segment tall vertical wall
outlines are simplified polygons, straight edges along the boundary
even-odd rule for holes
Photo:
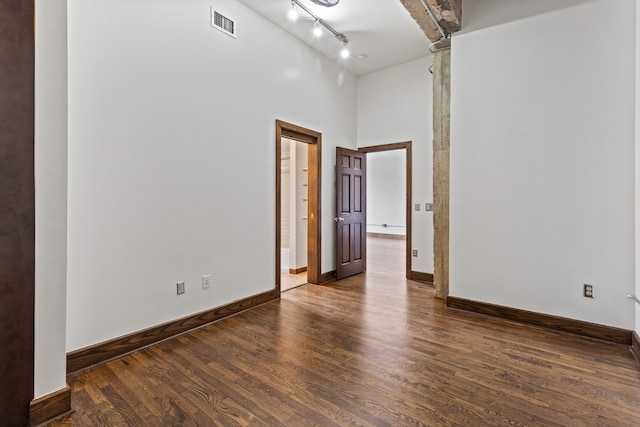
[[[234,0],[207,1],[151,0],[70,0],[69,5],[69,155],[67,351],[73,350],[275,288],[275,119],[280,119],[323,133],[322,201],[323,273],[334,269],[333,230],[334,146],[356,147],[356,77]],[[210,26],[210,6],[236,22],[238,38],[232,38]],[[200,289],[201,275],[212,274],[210,289]],[[176,296],[176,281],[186,281],[186,294]]]
[[[432,77],[428,70],[431,63],[431,58],[426,57],[370,74],[358,78],[358,147],[408,141],[412,141],[413,170],[413,196],[412,207],[416,202],[422,206],[419,212],[412,210],[412,223],[413,231],[412,240],[413,248],[418,249],[419,256],[412,258],[412,271],[433,273],[433,213],[424,211],[425,203],[433,201],[432,154],[433,129],[432,124]]]
[[[635,168],[636,179],[635,184],[635,213],[636,251],[635,255],[636,259],[635,295],[640,297],[640,73],[640,1],[636,0],[636,83],[635,87],[636,95],[636,112],[635,119],[636,123]],[[635,309],[635,332],[640,335],[640,304],[636,304]]]
[[[373,152],[367,153],[367,232],[373,233],[406,235],[406,150],[395,150],[393,151]]]
[[[585,1],[570,7],[486,27],[477,27],[454,37],[452,55],[450,295],[629,329],[634,328],[634,305],[626,296],[634,290],[634,126],[635,46],[635,2],[631,0]],[[595,299],[583,298],[582,289],[584,283],[595,285]]]
[[[35,98],[36,104],[35,149],[36,219],[36,263],[35,274],[36,284],[35,307],[35,398],[41,397],[66,387],[66,357],[65,348],[66,326],[67,254],[67,0],[37,0],[36,5],[36,47]]]

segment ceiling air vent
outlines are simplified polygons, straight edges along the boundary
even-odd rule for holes
[[[211,25],[216,28],[225,33],[235,38],[236,36],[236,31],[235,22],[227,17],[212,9],[211,10]]]

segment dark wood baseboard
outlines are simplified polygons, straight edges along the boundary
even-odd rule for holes
[[[67,387],[47,395],[31,401],[29,411],[29,425],[32,427],[39,426],[71,413],[72,412],[71,403],[71,390],[67,385]]]
[[[433,285],[434,281],[434,275],[431,273],[426,273],[420,272],[412,271],[411,270],[409,279],[411,280],[418,281],[426,283]]]
[[[320,283],[318,284],[324,284],[332,282],[336,280],[336,272],[337,271],[333,270],[325,273],[322,273],[320,279]]]
[[[632,352],[638,363],[640,364],[640,337],[637,332],[633,331],[632,334]]]
[[[406,240],[406,235],[400,234],[374,233],[376,232],[367,232],[367,237],[380,238],[392,239],[397,240]]]
[[[553,330],[584,336],[614,343],[628,345],[632,345],[632,331],[619,328],[566,318],[497,305],[454,297],[449,296],[446,301],[447,307],[496,317],[503,319],[546,328]]]
[[[81,349],[73,351],[67,354],[67,374],[99,364],[124,355],[169,338],[246,310],[262,304],[279,298],[279,294],[275,289],[249,297],[212,309],[146,329]]]
[[[305,266],[306,267],[295,268],[297,269],[291,268],[289,269],[289,273],[292,274],[299,274],[307,271],[307,267]]]

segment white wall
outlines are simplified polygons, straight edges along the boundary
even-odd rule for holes
[[[635,13],[633,0],[600,0],[582,4],[454,36],[452,54],[451,201],[450,295],[630,329],[634,328],[634,306],[625,296],[634,286],[634,145]],[[595,284],[595,299],[582,297],[583,283]],[[532,2],[519,1],[523,7]]]
[[[37,0],[36,6],[35,121],[35,179],[36,201],[35,336],[35,378],[34,398],[41,397],[66,387],[65,323],[66,319],[67,211],[67,13],[66,0]]]
[[[635,215],[636,220],[635,224],[636,238],[636,262],[635,295],[640,297],[640,74],[640,0],[636,0],[636,83],[636,114],[635,118],[636,122],[635,169],[636,176],[635,187]],[[640,334],[640,304],[635,304],[635,329],[636,333]]]
[[[356,78],[234,0],[203,1],[155,0],[70,0],[69,8],[69,220],[67,350],[76,349],[275,288],[275,119],[280,119],[322,132],[322,231],[323,235],[322,272],[333,270],[333,170],[335,145],[356,147]],[[237,22],[237,40],[209,27],[210,5]],[[203,274],[212,274],[211,289],[202,290],[200,283]],[[176,296],[176,281],[186,281],[186,295]]]
[[[358,147],[408,141],[412,141],[413,168],[412,172],[413,198],[412,204],[421,203],[421,211],[412,210],[413,248],[419,251],[419,258],[412,257],[412,271],[433,273],[433,212],[425,212],[424,204],[433,200],[432,159],[432,143],[433,139],[432,116],[432,78],[427,68],[431,65],[431,57],[405,63],[388,69],[362,76],[358,80]]]
[[[406,235],[406,217],[405,213],[406,207],[406,150],[393,150],[395,151],[372,152],[367,154],[367,232],[386,234]]]

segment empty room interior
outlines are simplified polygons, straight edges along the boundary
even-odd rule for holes
[[[198,425],[263,426],[428,425],[640,426],[640,167],[640,2],[633,0],[137,0],[0,0],[2,68],[0,110],[0,248],[3,382],[0,417],[9,426],[125,426]]]

